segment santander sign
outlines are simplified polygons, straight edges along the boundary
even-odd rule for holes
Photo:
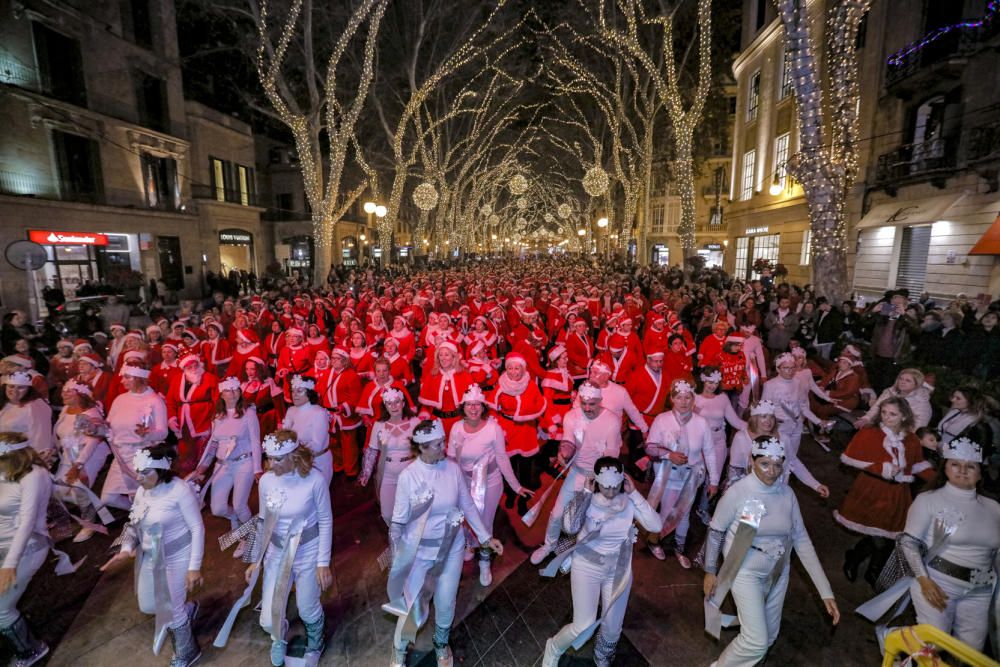
[[[29,230],[29,239],[34,242],[46,245],[81,245],[104,246],[108,246],[108,239],[106,235],[96,233],[74,232],[39,230]]]

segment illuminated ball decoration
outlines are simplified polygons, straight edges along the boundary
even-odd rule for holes
[[[517,195],[522,195],[528,190],[529,184],[527,178],[522,174],[518,174],[511,178],[509,185],[509,189],[512,194]]]
[[[564,220],[569,218],[572,213],[572,207],[568,204],[564,203],[559,205],[557,209],[557,213],[560,218]]]
[[[494,226],[499,225],[500,221],[500,217],[496,214],[491,214],[488,220],[488,223],[492,226]]]
[[[524,210],[528,208],[529,203],[527,197],[519,197],[516,201],[516,207],[520,210]]]
[[[545,213],[547,214],[544,214],[543,218],[545,222],[550,224],[554,222],[555,220],[554,216],[550,213]]]
[[[599,166],[594,166],[585,173],[583,180],[583,185],[586,192],[591,196],[595,197],[603,195],[608,189],[609,185],[609,177],[606,171]]]
[[[438,204],[438,193],[434,185],[429,182],[424,182],[417,186],[413,193],[413,200],[415,205],[422,211],[430,211]]]
[[[492,206],[488,203],[482,205],[480,210],[481,214],[485,217],[489,217],[492,213]]]
[[[523,217],[519,217],[516,221],[517,226],[519,229],[523,229],[526,225],[527,224],[527,220]]]

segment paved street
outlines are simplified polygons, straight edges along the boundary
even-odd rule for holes
[[[495,582],[488,590],[479,587],[473,562],[467,565],[460,593],[458,617],[452,636],[457,665],[522,666],[538,664],[545,639],[571,618],[568,576],[546,581],[527,561],[528,548],[540,539],[541,525],[527,531],[518,521],[516,531],[503,511],[497,519],[497,532],[507,545],[505,555],[495,564]],[[72,555],[91,554],[79,573],[71,578],[37,577],[23,604],[26,615],[54,647],[49,665],[90,665],[167,664],[169,648],[157,659],[150,655],[152,619],[139,613],[133,595],[131,569],[97,576],[111,536],[68,547]],[[783,630],[768,660],[768,665],[873,665],[878,655],[872,627],[850,611],[868,595],[867,584],[846,582],[840,570],[843,552],[855,539],[834,523],[830,513],[845,493],[853,477],[838,466],[835,456],[806,441],[802,456],[817,477],[831,486],[832,498],[825,502],[807,490],[797,488],[805,517],[844,613],[840,628],[832,629],[803,570],[796,563],[786,603]],[[328,647],[321,664],[367,667],[386,663],[393,620],[379,608],[385,600],[385,577],[374,561],[387,544],[385,531],[369,491],[339,482],[335,481],[335,585],[326,595]],[[681,570],[673,559],[660,563],[639,543],[634,560],[635,582],[616,665],[708,665],[722,649],[703,634],[699,572]],[[225,651],[210,645],[231,603],[242,589],[242,567],[214,546],[225,522],[210,517],[205,571],[207,584],[199,598],[202,610],[197,626],[204,650],[203,664],[226,666],[266,664],[269,639],[257,626],[257,614],[245,609]],[[423,631],[409,665],[434,665],[428,631]],[[565,657],[561,665],[591,665],[589,644],[578,654]],[[692,530],[692,544],[699,540],[704,530],[697,523]],[[723,641],[730,642],[736,631],[725,631]]]

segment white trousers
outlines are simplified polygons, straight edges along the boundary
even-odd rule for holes
[[[333,473],[333,458],[329,449],[319,455],[315,456],[313,466],[320,471],[326,481],[328,487],[332,481]]]
[[[433,584],[434,626],[450,628],[454,620],[456,601],[462,570],[464,545],[460,537],[456,537],[452,544],[441,572]],[[424,587],[425,579],[435,560],[417,557],[404,584],[404,595],[407,601],[414,600]],[[404,618],[398,618],[395,637],[399,637]]]
[[[716,460],[721,470],[728,456],[727,439],[725,424],[724,423],[716,430],[714,424],[710,431]]]
[[[801,420],[780,422],[778,429],[779,436],[785,448],[786,460],[797,458],[797,453],[799,449],[803,432],[803,424]]]
[[[503,492],[503,483],[502,478],[498,474],[495,479],[492,476],[488,478],[484,500],[484,507],[481,515],[484,525],[492,532],[494,521]],[[473,547],[478,547],[479,543],[478,539],[472,531],[470,527],[466,524],[465,528],[467,544]]]
[[[940,611],[931,606],[923,596],[919,583],[915,580],[911,585],[910,592],[916,613],[918,623],[932,625],[964,642],[978,651],[982,651],[988,632],[990,610],[993,588],[988,586],[972,588],[969,583],[947,576],[929,567],[928,573],[932,580],[940,586],[948,598],[945,608]]]
[[[20,599],[25,592],[33,576],[45,561],[50,549],[43,546],[29,553],[22,555],[16,567],[16,575],[14,585],[2,594],[0,594],[0,627],[5,628],[14,624],[20,616],[17,606]],[[35,548],[35,541],[33,538],[29,543],[28,548]]]
[[[311,559],[307,551],[304,558],[301,549],[291,570],[291,579],[295,592],[296,606],[300,617],[304,622],[311,623],[317,622],[324,614],[320,599],[321,593],[316,570],[316,551],[314,547],[311,551]],[[273,596],[279,570],[280,550],[273,556],[266,557],[263,565],[262,602],[260,620],[261,627],[267,632],[271,633]]]
[[[379,498],[381,515],[387,526],[391,526],[391,519],[393,511],[398,480],[400,474],[413,461],[393,462],[384,463],[385,465],[379,489]]]
[[[571,623],[563,627],[553,638],[556,650],[561,654],[567,650],[581,633],[597,620],[598,604],[601,604],[601,625],[598,631],[607,642],[614,644],[619,640],[632,584],[631,573],[623,594],[609,606],[613,594],[616,554],[608,558],[609,563],[605,565],[596,564],[579,556],[573,556],[570,580],[572,593],[573,615]]]
[[[83,466],[83,472],[88,479],[87,488],[92,488],[95,481],[100,471],[104,466],[107,458],[110,454],[106,444],[101,443],[95,448],[94,452]],[[79,505],[89,503],[81,491],[58,485],[54,485],[53,494],[63,501]],[[71,468],[73,463],[67,455],[62,459],[56,473],[56,478],[61,481],[66,482],[66,476]],[[81,479],[79,483],[83,483]]]
[[[544,545],[550,549],[555,547],[562,529],[562,519],[566,506],[572,499],[577,491],[583,488],[585,480],[576,467],[572,467],[567,474],[557,497],[552,507],[547,526]]]
[[[186,546],[174,554],[168,555],[165,560],[166,577],[173,614],[173,618],[170,627],[177,628],[185,624],[188,619],[186,607],[187,596],[186,587],[186,577],[190,560],[190,546]],[[152,563],[153,559],[150,553],[143,561],[140,570],[137,586],[137,595],[139,608],[142,613],[156,615],[156,604]]]
[[[740,633],[725,649],[716,663],[718,667],[754,667],[766,654],[778,635],[781,622],[783,604],[789,581],[789,566],[785,566],[784,570],[773,586],[768,589],[770,575],[776,561],[762,553],[751,548],[733,582],[731,592],[736,604],[740,626]]]
[[[251,456],[241,460],[221,463],[222,467],[214,476],[211,486],[211,511],[214,516],[226,518],[241,524],[250,520],[252,515],[248,502],[255,480],[253,472],[253,461]],[[232,506],[228,503],[232,492]]]

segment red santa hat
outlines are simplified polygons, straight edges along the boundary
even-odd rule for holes
[[[736,343],[741,344],[745,341],[745,337],[742,333],[732,332],[725,337],[725,343]]]
[[[334,347],[331,354],[339,356],[346,359],[350,359],[351,357],[349,350],[339,345]]]
[[[249,328],[245,328],[243,329],[238,329],[236,333],[237,339],[243,342],[250,343],[256,343],[260,341],[256,332]]]
[[[183,368],[189,365],[193,362],[201,363],[201,358],[194,349],[184,347],[183,349],[179,351],[179,366]]]
[[[127,362],[132,360],[145,361],[145,353],[137,350],[132,350],[125,353],[123,357],[123,362]]]
[[[458,349],[456,345],[452,342],[448,340],[445,340],[437,344],[437,350],[439,351],[445,349],[449,350],[453,353],[457,355],[458,353]]]
[[[296,335],[301,338],[305,338],[305,335],[302,329],[296,326],[293,326],[288,328],[285,332],[286,336],[291,335]]]
[[[96,353],[90,352],[92,353],[87,353],[80,356],[79,360],[84,361],[99,369],[103,367],[104,363],[102,359]]]
[[[481,340],[476,340],[467,350],[468,355],[470,358],[474,356],[480,352],[486,349],[485,343]]]
[[[553,348],[549,350],[548,355],[549,360],[553,363],[557,361],[559,357],[566,353],[566,348],[561,344],[556,344]]]
[[[627,345],[627,341],[625,337],[616,333],[608,337],[608,342],[607,340],[608,348],[612,351],[621,351],[625,349]]]
[[[515,352],[512,352],[506,355],[504,363],[505,363],[505,368],[513,364],[518,364],[527,369],[527,361],[525,357],[519,353]]]

